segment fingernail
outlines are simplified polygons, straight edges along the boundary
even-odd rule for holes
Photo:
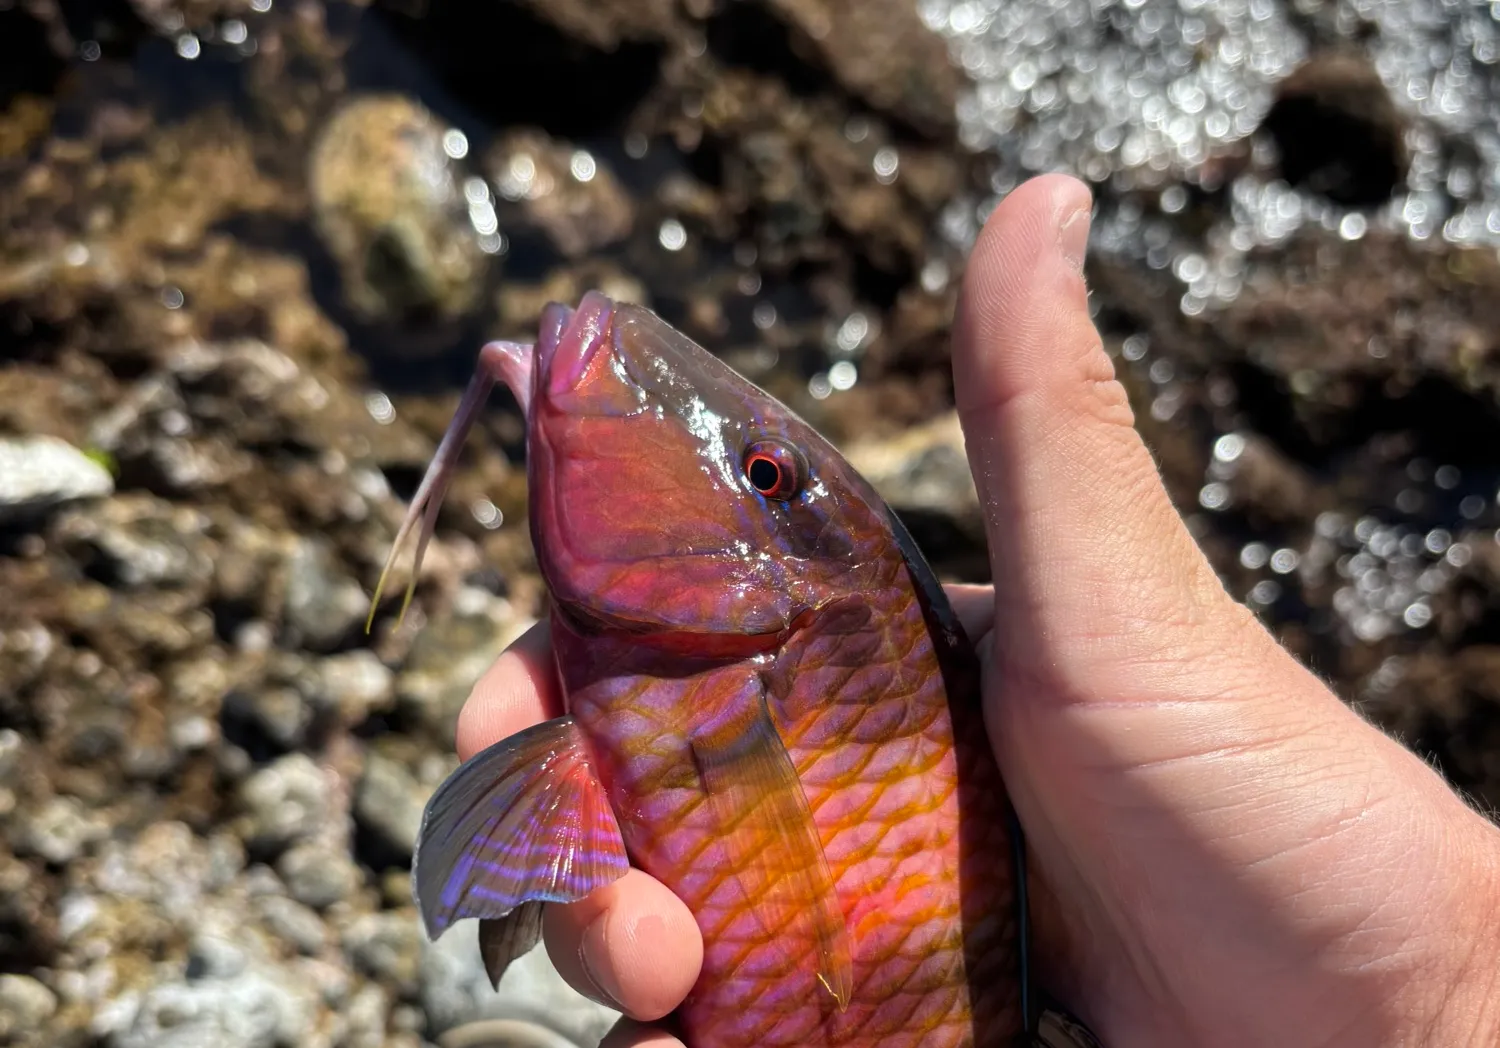
[[[1091,223],[1091,203],[1086,200],[1080,205],[1075,194],[1069,191],[1065,200],[1059,202],[1060,220],[1058,228],[1058,241],[1061,254],[1075,272],[1082,273],[1086,254]]]
[[[621,990],[608,957],[606,928],[607,916],[602,916],[589,925],[582,938],[580,949],[580,963],[591,986],[578,988],[595,1002],[618,1011],[624,1011],[619,1002]]]

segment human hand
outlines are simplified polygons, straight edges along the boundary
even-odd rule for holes
[[[1081,265],[1088,227],[1088,192],[1073,179],[1048,175],[1020,187],[994,213],[972,254],[955,328],[954,370],[969,456],[984,507],[993,573],[1002,586],[949,590],[985,661],[986,721],[1030,845],[1042,981],[1112,1048],[1182,1045],[1360,1046],[1493,1044],[1500,1039],[1500,831],[1470,809],[1421,761],[1358,717],[1288,654],[1222,586],[1171,506],[1088,314]],[[578,989],[645,1021],[675,1008],[696,979],[703,949],[692,915],[658,881],[637,870],[579,903],[548,907],[545,936],[555,965]],[[461,756],[560,711],[543,625],[517,643],[478,685],[458,725]],[[666,1034],[635,1027],[612,1034],[611,1046],[677,1044]]]

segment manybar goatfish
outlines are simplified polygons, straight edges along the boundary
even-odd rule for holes
[[[705,943],[701,976],[677,1014],[692,1047],[949,1048],[1013,1045],[1035,1030],[1026,983],[1022,846],[982,720],[975,655],[932,572],[894,513],[833,447],[787,408],[648,310],[588,293],[575,310],[554,303],[544,311],[536,344],[490,343],[397,536],[395,552],[415,528],[420,560],[464,437],[496,381],[509,385],[526,415],[530,531],[551,602],[551,637],[567,714],[504,739],[464,763],[438,789],[426,808],[414,861],[413,888],[429,937],[474,916],[492,979],[539,938],[542,903],[576,901],[637,865],[666,884],[694,913]]]

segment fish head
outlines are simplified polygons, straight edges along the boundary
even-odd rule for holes
[[[590,292],[575,309],[553,304],[545,310],[529,376],[528,443],[531,529],[542,573],[559,608],[583,626],[652,635],[713,635],[727,651],[773,644],[827,603],[868,583],[890,543],[883,503],[834,448],[786,407],[647,309]]]

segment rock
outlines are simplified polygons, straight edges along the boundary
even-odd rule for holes
[[[86,510],[70,511],[60,518],[54,531],[55,537],[79,563],[117,584],[131,588],[185,587],[208,584],[218,546],[206,534],[210,523],[204,514],[148,496],[123,495]]]
[[[359,585],[342,570],[328,544],[317,538],[306,538],[300,541],[289,563],[285,602],[286,627],[291,635],[288,642],[324,651],[337,644],[363,622],[368,610],[368,598]]]
[[[201,916],[204,900],[226,889],[245,866],[245,853],[237,840],[224,831],[207,838],[197,836],[185,823],[163,820],[146,827],[129,842],[110,842],[104,846],[89,882],[95,890],[112,897],[142,899],[172,919],[189,920]]]
[[[19,974],[2,974],[0,978],[0,1040],[7,1044],[32,1041],[46,1022],[57,1011],[58,1003],[56,995],[46,986],[35,978]]]
[[[385,1048],[387,1021],[390,1005],[387,993],[378,983],[367,983],[354,994],[345,1009],[344,1016],[347,1025],[344,1048]]]
[[[459,712],[475,682],[506,647],[529,628],[533,620],[518,613],[509,602],[471,589],[456,600],[453,615],[431,621],[417,638],[396,683],[399,708],[445,744],[451,744]]]
[[[220,342],[184,341],[173,346],[165,363],[184,391],[185,410],[240,446],[303,447],[331,456],[322,462],[370,462],[424,466],[433,448],[399,416],[372,414],[367,393],[333,368],[317,368],[259,339],[244,338]],[[359,496],[353,488],[354,472],[343,467],[337,473],[325,465],[317,471],[323,495]]]
[[[188,493],[218,486],[253,469],[253,458],[221,437],[206,435],[171,375],[152,375],[138,382],[117,405],[94,421],[89,430],[91,443],[112,454],[122,473],[160,493]]]
[[[373,714],[389,707],[394,700],[394,673],[371,651],[362,649],[332,656],[318,660],[315,667],[317,690],[312,698],[319,704],[335,712],[342,723],[351,726],[360,724]]]
[[[560,1033],[582,1048],[594,1048],[619,1018],[619,1014],[580,995],[565,983],[550,961],[545,946],[539,945],[513,963],[502,979],[498,992],[491,989],[478,949],[476,921],[462,921],[434,943],[425,946],[421,964],[421,1001],[433,1032],[441,1033],[487,1019],[534,1021]]]
[[[449,1030],[440,1037],[437,1048],[580,1048],[576,1042],[543,1025],[525,1020],[505,1019],[493,1019],[480,1021]]]
[[[27,745],[26,739],[18,732],[10,728],[0,729],[0,786],[10,785],[13,776],[20,767]]]
[[[516,202],[525,222],[536,226],[549,238],[556,249],[566,258],[579,258],[624,239],[631,232],[635,206],[607,165],[593,154],[534,130],[517,130],[506,135],[489,150],[486,166],[501,198]]]
[[[357,969],[380,980],[402,997],[414,997],[418,987],[424,938],[415,908],[409,908],[364,915],[353,922],[343,933],[344,950]]]
[[[87,808],[75,798],[55,795],[35,809],[22,815],[12,833],[13,843],[19,853],[36,855],[55,865],[66,865],[82,855],[88,846],[105,838],[109,832],[109,824],[103,817]]]
[[[302,904],[286,897],[271,895],[259,899],[257,904],[261,918],[267,929],[306,955],[318,954],[328,943],[328,933],[322,921],[313,910]]]
[[[421,824],[423,812],[430,790],[419,782],[403,765],[377,752],[367,754],[365,769],[355,795],[355,815],[362,826],[376,835],[381,843],[397,855],[409,858],[413,852]]]
[[[239,788],[239,802],[245,810],[244,838],[248,847],[258,851],[278,852],[297,841],[312,837],[327,829],[336,814],[331,796],[334,786],[332,773],[322,770],[309,756],[294,752],[252,774]]]
[[[1394,234],[1374,230],[1355,243],[1318,229],[1308,229],[1276,247],[1251,254],[1240,296],[1192,329],[1190,337],[1199,345],[1233,346],[1250,366],[1275,378],[1257,420],[1268,434],[1310,441],[1321,447],[1353,447],[1365,422],[1362,408],[1371,389],[1379,389],[1382,403],[1381,431],[1427,433],[1450,442],[1464,455],[1470,441],[1492,439],[1498,432],[1492,413],[1500,395],[1500,267],[1493,250],[1447,247],[1437,250]],[[1433,427],[1428,411],[1443,419],[1444,427]],[[1225,349],[1216,347],[1215,355],[1228,360]]]
[[[847,458],[899,515],[920,548],[940,573],[951,573],[963,577],[984,577],[985,567],[972,562],[984,560],[985,530],[977,492],[967,459],[962,429],[956,413],[949,412],[926,424],[910,429],[891,438],[851,442],[844,450]]]
[[[0,523],[14,523],[31,519],[68,502],[107,496],[114,491],[114,480],[103,466],[64,441],[48,436],[0,438]]]
[[[304,743],[306,729],[311,721],[313,712],[296,690],[288,687],[253,687],[232,692],[225,699],[222,712],[226,734],[234,739],[233,729],[236,724],[248,724],[261,733],[281,750],[290,750]]]
[[[948,58],[947,42],[923,26],[916,7],[905,0],[769,0],[769,5],[801,32],[843,85],[877,109],[890,113],[919,131],[938,139],[953,129],[961,75]]]
[[[313,843],[296,844],[283,854],[277,864],[277,870],[293,899],[315,909],[323,909],[350,898],[363,883],[363,877],[358,867],[342,851],[334,851]]]
[[[298,981],[293,974],[270,964],[254,963],[227,977],[212,976],[192,981],[162,981],[142,994],[130,1022],[104,1039],[111,1048],[271,1048],[289,1044],[304,1044],[317,1006],[309,988]]]
[[[356,98],[344,104],[325,125],[311,156],[309,178],[317,230],[341,270],[345,300],[366,320],[410,321],[428,314],[444,320],[456,319],[475,307],[490,257],[481,247],[482,235],[496,236],[493,208],[482,180],[466,181],[455,155],[460,155],[448,130],[421,105],[402,96],[385,94]]]
[[[673,35],[679,31],[679,5],[670,0],[616,0],[604,6],[588,0],[523,0],[540,17],[554,24],[569,37],[589,44],[606,54],[617,52],[626,42],[644,39],[654,40]]]

